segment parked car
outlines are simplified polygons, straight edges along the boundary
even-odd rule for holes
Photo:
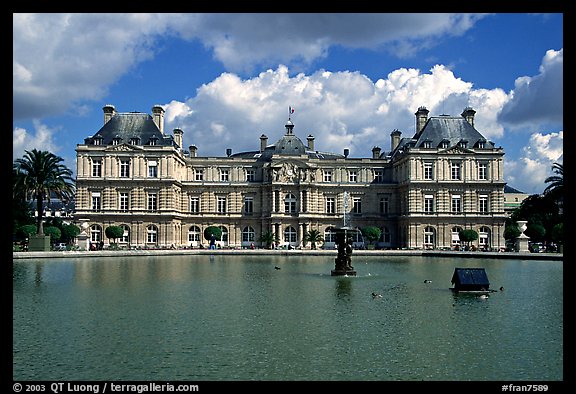
[[[58,243],[54,245],[54,250],[63,251],[67,249],[67,247],[66,243]]]
[[[535,253],[542,253],[546,252],[546,247],[543,243],[537,242],[533,243],[531,243],[529,247],[530,252]]]

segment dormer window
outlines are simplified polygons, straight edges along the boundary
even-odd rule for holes
[[[422,146],[421,144],[422,148],[429,148],[433,147],[430,145],[432,144],[430,140],[425,140],[424,142],[423,140]]]
[[[484,139],[480,139],[477,143],[477,145],[476,143],[478,149],[485,149],[486,145],[486,140]]]
[[[449,140],[445,139],[441,141],[440,147],[443,149],[447,149],[449,146]]]
[[[133,145],[139,145],[140,143],[140,139],[136,137],[132,137],[134,138],[130,138],[130,144]]]
[[[121,139],[118,135],[114,137],[112,141],[112,145],[119,145],[121,143],[122,139],[122,137]]]
[[[102,145],[103,139],[103,137],[99,134],[95,136],[93,140],[93,144],[96,145]]]
[[[467,148],[468,141],[466,140],[460,140],[458,145],[459,145],[460,148]]]
[[[158,138],[156,137],[151,137],[149,141],[149,145],[152,146],[153,146],[157,145]]]

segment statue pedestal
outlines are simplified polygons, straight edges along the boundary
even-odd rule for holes
[[[356,276],[357,272],[354,270],[346,269],[342,270],[334,269],[335,270],[331,270],[331,276]]]
[[[529,252],[529,240],[530,238],[523,234],[517,238],[516,237],[516,241],[515,248],[517,252]]]
[[[46,235],[39,235],[35,234],[37,235],[31,235],[29,238],[29,243],[28,250],[31,251],[50,251],[50,236]]]
[[[77,243],[79,250],[86,251],[90,250],[89,249],[89,247],[88,234],[85,232],[81,232],[77,237]]]

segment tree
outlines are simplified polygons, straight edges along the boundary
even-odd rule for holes
[[[563,195],[563,164],[557,163],[553,163],[552,167],[552,171],[557,175],[550,176],[545,179],[545,183],[550,183],[544,190],[544,194],[552,194],[556,200]]]
[[[380,239],[381,235],[381,229],[377,227],[372,226],[369,226],[362,228],[361,232],[362,232],[363,237],[367,239],[370,245],[371,244],[372,244]]]
[[[204,231],[204,237],[208,242],[211,238],[213,234],[215,239],[220,239],[222,235],[222,231],[219,227],[215,226],[208,226]]]
[[[67,244],[70,244],[72,240],[78,236],[79,233],[80,235],[81,230],[79,227],[73,224],[63,224],[61,228],[62,235],[61,236],[61,240]]]
[[[478,239],[478,234],[475,230],[471,229],[464,229],[459,232],[459,237],[460,241],[465,242],[466,242],[468,246],[470,246],[470,242],[474,241]]]
[[[268,230],[268,231],[262,233],[259,239],[259,241],[265,244],[266,248],[270,249],[273,243],[279,244],[279,239],[278,235],[273,233],[273,232]]]
[[[44,230],[44,233],[50,237],[51,244],[57,241],[61,238],[61,232],[59,228],[54,226],[46,226]]]
[[[305,233],[304,240],[304,242],[310,242],[311,244],[311,249],[316,249],[316,244],[324,242],[324,240],[323,236],[320,232],[319,230],[313,229]]]
[[[26,150],[23,157],[15,160],[13,164],[14,183],[13,198],[18,198],[22,196],[29,197],[36,202],[37,220],[37,235],[44,235],[42,213],[43,215],[44,200],[49,201],[52,196],[56,197],[62,201],[67,202],[73,198],[75,188],[71,170],[62,164],[63,159],[47,151],[39,151],[35,149],[30,151]]]
[[[113,239],[114,243],[116,243],[116,239],[122,237],[124,233],[124,229],[122,227],[118,226],[110,226],[105,229],[105,234],[108,239]]]
[[[16,237],[20,240],[24,240],[29,239],[30,236],[36,233],[37,230],[36,225],[32,224],[27,224],[29,225],[23,225],[19,227],[16,231]]]

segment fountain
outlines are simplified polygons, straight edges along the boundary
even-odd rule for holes
[[[351,241],[348,235],[348,231],[353,230],[348,227],[344,227],[336,229],[336,241],[338,253],[335,262],[335,269],[331,270],[331,276],[356,276],[356,272],[351,264],[351,260],[352,250]]]

